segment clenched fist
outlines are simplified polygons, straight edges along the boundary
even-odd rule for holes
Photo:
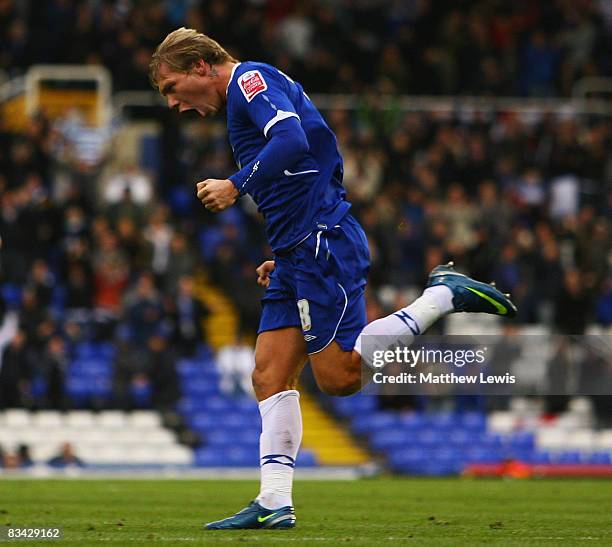
[[[197,197],[207,209],[213,212],[219,212],[224,210],[234,204],[239,194],[233,183],[228,179],[209,179],[197,183]]]
[[[259,285],[267,288],[270,283],[270,279],[269,275],[275,268],[275,263],[272,259],[261,264],[256,270],[258,277],[257,282]]]

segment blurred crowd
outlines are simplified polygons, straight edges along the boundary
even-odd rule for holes
[[[533,96],[570,95],[575,82],[583,77],[609,74],[612,67],[612,8],[607,0],[385,0],[49,0],[42,2],[29,0],[0,0],[0,67],[12,75],[35,63],[79,63],[104,64],[112,70],[116,90],[148,88],[147,67],[151,52],[170,30],[184,25],[210,34],[240,59],[267,61],[298,77],[310,92],[362,93],[371,90],[410,94],[528,95]]]
[[[202,321],[210,312],[195,295],[195,275],[201,260],[189,237],[162,200],[153,200],[151,179],[131,166],[105,180],[103,196],[97,195],[98,179],[93,173],[83,177],[82,164],[59,126],[38,116],[23,134],[0,130],[0,233],[2,240],[0,259],[0,325],[8,309],[17,309],[16,332],[2,348],[2,365],[0,369],[0,405],[66,408],[65,377],[70,362],[74,360],[77,347],[82,343],[112,341],[116,343],[114,374],[115,407],[130,408],[130,392],[145,383],[151,393],[151,403],[158,408],[170,408],[179,397],[175,363],[178,358],[193,355],[204,340]],[[42,397],[36,388],[38,379],[44,387]]]
[[[337,109],[325,112],[338,137],[345,162],[345,182],[354,213],[368,234],[371,256],[370,287],[375,291],[385,287],[422,287],[431,268],[452,258],[461,269],[482,280],[496,280],[499,286],[512,293],[519,309],[518,323],[546,323],[562,333],[582,334],[589,323],[612,324],[611,238],[612,198],[612,165],[606,155],[612,140],[612,124],[609,118],[546,113],[525,115],[511,112],[461,111],[450,113],[412,113],[379,111],[376,102],[366,96],[360,108],[353,112]],[[259,233],[252,205],[245,198],[243,218],[236,220],[236,211],[215,217],[213,224],[202,229],[210,266],[223,271],[217,280],[244,302],[250,298],[244,293],[252,277],[252,266],[270,253],[260,242],[261,255],[254,256]],[[202,125],[186,143],[185,156],[199,158],[187,180],[223,177],[233,171],[229,160],[224,164],[221,149],[223,133]],[[372,315],[397,309],[402,302],[390,301],[384,311],[371,298]],[[203,214],[204,222],[213,222],[212,215]]]
[[[511,291],[520,311],[516,322],[546,324],[557,332],[581,334],[591,324],[612,325],[611,234],[612,203],[611,118],[553,111],[536,114],[456,108],[453,112],[407,112],[378,100],[379,93],[567,95],[576,79],[609,71],[611,9],[604,1],[507,2],[379,1],[334,2],[250,1],[77,1],[19,2],[0,0],[0,66],[7,76],[17,74],[34,62],[103,63],[113,71],[115,89],[148,89],[146,70],[152,48],[174,27],[185,24],[210,33],[240,57],[273,62],[303,83],[308,92],[360,92],[360,103],[355,110],[332,108],[323,113],[336,133],[345,162],[345,182],[354,213],[367,231],[372,257],[368,311],[371,319],[404,305],[408,289],[419,290],[432,266],[453,259],[461,270]],[[38,114],[21,134],[7,131],[0,118],[0,285],[0,315],[10,307],[18,309],[18,331],[4,347],[0,372],[0,406],[66,407],[65,376],[77,345],[88,340],[115,342],[115,405],[128,408],[132,391],[145,383],[151,387],[153,406],[168,409],[180,397],[175,367],[178,357],[192,355],[205,339],[201,320],[210,312],[197,296],[196,279],[199,273],[223,289],[241,316],[241,330],[251,337],[257,328],[261,291],[255,283],[255,266],[271,256],[256,207],[248,198],[217,216],[204,210],[194,197],[193,183],[206,178],[225,178],[235,171],[222,119],[179,123],[167,113],[158,153],[163,170],[149,173],[135,165],[120,165],[110,177],[100,178],[113,136],[99,129],[83,150],[83,132],[95,132],[69,117],[53,124]],[[36,377],[45,380],[44,395],[35,396]]]

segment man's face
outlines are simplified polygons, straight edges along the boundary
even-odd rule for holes
[[[168,106],[181,112],[195,110],[203,117],[209,114],[218,112],[222,105],[222,100],[215,87],[216,79],[210,77],[211,66],[201,60],[189,73],[175,72],[164,63],[161,64],[159,71],[159,89],[162,95],[166,98]]]

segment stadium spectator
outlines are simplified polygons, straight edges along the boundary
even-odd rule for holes
[[[151,261],[152,253],[152,245],[145,238],[140,228],[132,216],[125,216],[119,218],[116,224],[116,231],[118,238],[118,243],[120,248],[130,260],[130,271],[134,273],[148,270]]]
[[[64,340],[60,335],[54,335],[48,340],[46,351],[38,368],[39,373],[45,381],[46,385],[46,391],[44,405],[45,408],[60,410],[65,410],[68,406],[68,401],[65,394],[65,377],[67,372],[69,361],[68,349]]]
[[[29,446],[25,444],[20,444],[17,448],[16,454],[19,460],[19,464],[20,468],[26,468],[31,467],[34,463],[31,456]]]
[[[3,457],[2,467],[7,470],[11,470],[18,469],[20,466],[19,458],[17,454],[9,452],[4,452]]]
[[[94,305],[113,317],[119,314],[123,292],[128,283],[130,268],[129,259],[120,247],[116,234],[107,228],[103,228],[98,235],[94,234],[97,240],[92,259],[93,265],[94,295]]]
[[[42,259],[36,259],[33,264],[28,278],[27,283],[35,293],[38,305],[44,308],[48,308],[50,306],[54,287],[55,285],[55,277],[51,271],[46,261]]]
[[[162,279],[166,272],[168,267],[170,255],[170,245],[174,231],[168,220],[169,211],[165,205],[158,205],[152,213],[147,224],[144,229],[144,235],[146,240],[152,245],[153,251],[151,267],[157,279]]]
[[[590,284],[592,287],[592,276],[582,275],[577,269],[569,269],[564,274],[563,283],[556,297],[554,323],[557,328],[559,333],[564,334],[574,334],[572,335],[584,334],[587,322],[590,318],[592,307],[592,294]]]
[[[24,330],[18,330],[14,337],[2,352],[0,362],[0,408],[13,408],[22,407],[31,400],[31,385],[33,377],[34,361],[30,351],[27,346],[27,338]]]
[[[49,311],[38,303],[36,293],[31,287],[25,287],[22,293],[22,304],[19,313],[19,327],[23,330],[27,340],[28,340],[31,348],[37,351],[41,351],[43,346],[46,341],[43,331],[47,330],[42,327],[50,321],[50,316]]]
[[[140,275],[133,290],[126,295],[124,305],[125,323],[128,329],[131,342],[138,348],[142,348],[146,347],[147,342],[152,335],[159,330],[164,319],[164,312],[163,301],[160,294],[156,288],[153,277],[148,271]]]
[[[71,443],[65,442],[60,447],[58,454],[47,461],[47,465],[55,468],[78,467],[84,467],[85,465],[82,459],[77,456]]]
[[[104,183],[103,193],[104,199],[108,204],[118,203],[124,198],[127,189],[135,204],[142,206],[148,204],[152,200],[153,194],[152,182],[146,174],[138,169],[136,165],[128,164],[123,166],[119,171]]]
[[[180,281],[183,277],[193,275],[198,263],[197,257],[189,245],[185,234],[177,231],[172,236],[170,244],[170,254],[163,284],[166,294],[171,294],[180,289]]]
[[[134,201],[131,188],[125,187],[122,191],[120,199],[111,202],[106,208],[106,213],[108,218],[113,225],[117,225],[120,220],[125,218],[130,219],[139,229],[144,225],[146,218],[146,210],[144,206]]]
[[[116,354],[114,362],[113,392],[114,398],[114,404],[117,408],[129,410],[138,406],[133,396],[136,393],[146,396],[150,395],[150,379],[149,374],[150,370],[146,346],[140,347],[131,344],[129,340],[125,339],[119,339],[116,343]]]
[[[65,303],[67,310],[87,310],[92,308],[93,284],[90,271],[82,264],[76,263],[69,265],[65,283],[66,285],[66,299]]]
[[[252,346],[247,343],[242,333],[238,333],[233,343],[222,347],[218,352],[216,358],[216,365],[220,375],[220,380],[219,385],[222,392],[227,395],[233,397],[241,395],[254,395],[251,379],[252,372],[255,366],[255,358]]]
[[[176,357],[175,353],[171,350],[165,337],[158,333],[150,337],[148,341],[148,351],[147,358],[149,362],[151,387],[151,401],[154,408],[162,412],[172,411],[180,396],[180,391],[178,378],[175,365]]]
[[[194,281],[191,276],[183,275],[178,280],[176,291],[171,291],[167,293],[174,296],[169,298],[170,310],[173,323],[173,330],[172,343],[182,356],[193,356],[199,345],[205,342],[204,332],[202,326],[202,321],[211,314],[208,309],[194,294]]]

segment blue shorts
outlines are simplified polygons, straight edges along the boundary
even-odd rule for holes
[[[364,295],[370,259],[366,236],[358,222],[350,215],[346,215],[337,226],[313,232],[295,248],[275,256],[275,268],[270,277],[270,283],[262,301],[263,309],[258,333],[285,327],[301,327],[309,354],[320,352],[334,340],[346,351],[352,350],[358,336],[366,323],[365,299]]]

